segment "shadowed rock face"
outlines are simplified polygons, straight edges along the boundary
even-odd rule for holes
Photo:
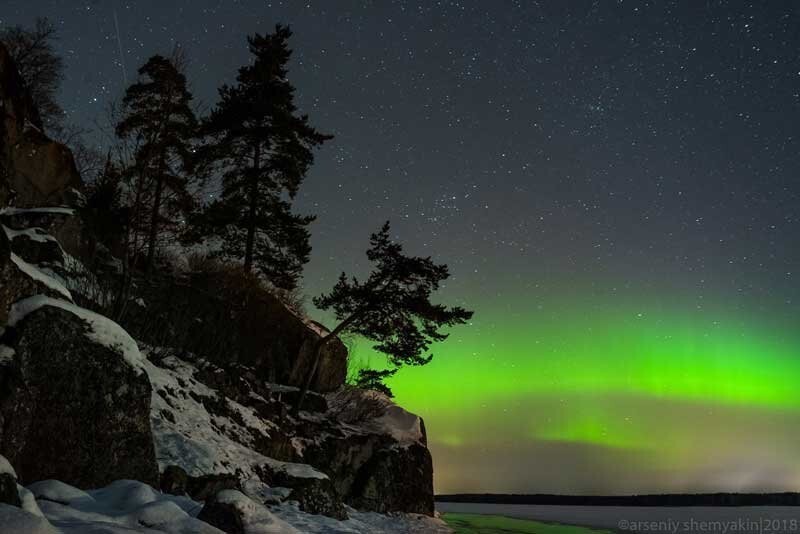
[[[266,482],[272,487],[281,487],[290,488],[289,499],[298,501],[300,508],[310,513],[320,514],[342,520],[348,517],[339,495],[330,479],[326,478],[304,477],[293,476],[283,471],[276,471],[267,466],[263,466],[261,472],[261,479]]]
[[[71,152],[63,145],[48,139],[42,130],[41,120],[6,48],[0,43],[0,126],[0,195],[0,203],[7,206],[13,199],[13,204],[19,207],[50,205],[71,205],[82,185]]]
[[[310,355],[311,349],[320,336],[317,331],[289,309],[276,297],[265,291],[244,292],[235,287],[230,287],[224,277],[205,275],[181,282],[172,279],[154,280],[140,284],[136,291],[146,306],[129,306],[121,324],[137,339],[156,346],[176,346],[223,366],[234,362],[251,367],[259,380],[300,387],[312,362]],[[318,392],[332,392],[343,384],[347,373],[347,349],[338,339],[328,344],[324,352],[311,389]]]
[[[204,521],[228,534],[245,534],[245,522],[243,514],[234,504],[224,502],[220,502],[214,497],[207,501],[197,517],[199,520]]]
[[[432,458],[430,452],[422,442],[406,445],[400,444],[392,438],[384,434],[349,432],[338,432],[333,428],[318,433],[321,437],[304,440],[302,461],[310,463],[331,477],[338,492],[346,503],[357,509],[383,513],[394,512],[406,512],[433,515],[434,509],[433,474]],[[301,461],[299,457],[292,461]]]
[[[57,479],[82,488],[100,487],[118,479],[137,479],[156,486],[158,473],[149,419],[151,388],[147,376],[135,369],[117,352],[88,338],[86,324],[74,314],[54,307],[43,307],[24,318],[17,326],[12,344],[16,354],[0,375],[0,453],[7,457],[25,483],[46,479]]]
[[[18,492],[16,479],[11,474],[5,473],[0,473],[0,504],[7,504],[13,506],[20,507],[21,503]]]
[[[348,502],[356,508],[372,510],[383,513],[398,511],[434,515],[434,497],[432,485],[433,468],[431,456],[427,448],[418,443],[402,448],[385,448],[378,451],[362,466],[352,486]]]
[[[11,164],[13,147],[18,143],[23,134],[26,120],[37,128],[41,128],[41,121],[29,95],[24,89],[22,81],[6,47],[0,42],[0,202],[3,206],[8,205],[13,195],[11,183],[15,173]]]

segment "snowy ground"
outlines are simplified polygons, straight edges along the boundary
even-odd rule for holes
[[[121,480],[101,489],[86,492],[57,481],[42,481],[19,489],[23,504],[21,508],[0,504],[0,532],[19,534],[126,534],[134,533],[157,534],[221,534],[219,530],[195,518],[204,505],[188,498],[164,494],[138,481]],[[349,508],[350,519],[343,521],[301,512],[292,504],[268,507],[255,502],[238,492],[230,490],[220,497],[243,511],[248,534],[350,534],[355,533],[398,534],[451,533],[441,520],[415,515],[392,516],[358,512]]]
[[[604,529],[612,529],[618,532],[645,532],[663,534],[688,534],[692,533],[713,534],[776,534],[800,532],[800,507],[634,507],[510,505],[437,502],[437,511],[444,512],[494,515],[548,522],[555,522]]]

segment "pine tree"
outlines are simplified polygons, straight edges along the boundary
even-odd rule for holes
[[[324,347],[339,334],[349,333],[361,336],[375,342],[374,349],[387,355],[389,363],[398,368],[403,365],[425,365],[431,361],[432,355],[426,354],[432,342],[443,341],[449,336],[439,328],[466,323],[474,313],[459,307],[448,307],[430,302],[431,295],[450,274],[445,264],[435,264],[430,257],[405,256],[401,245],[390,240],[390,227],[387,221],[378,233],[372,234],[366,257],[376,265],[368,278],[362,282],[354,277],[349,278],[343,272],[331,292],[313,299],[315,306],[322,310],[332,310],[339,323],[333,330],[318,341],[314,349],[314,359],[293,411],[298,413],[315,374]],[[374,385],[395,373],[391,370],[367,373],[358,378]]]
[[[310,126],[307,115],[298,115],[294,100],[295,89],[287,79],[287,64],[292,54],[287,42],[292,33],[289,28],[278,25],[274,33],[264,36],[257,34],[248,38],[249,48],[254,57],[252,64],[239,68],[236,85],[222,87],[219,91],[220,101],[203,124],[203,131],[210,141],[203,151],[206,160],[219,167],[222,175],[222,193],[220,199],[208,207],[206,221],[209,231],[222,237],[224,256],[242,261],[246,270],[256,269],[267,277],[274,286],[287,289],[295,287],[310,253],[308,226],[315,218],[292,214],[291,202],[313,161],[313,149],[332,137],[320,133]]]
[[[354,384],[357,388],[376,391],[382,393],[392,399],[394,396],[392,391],[385,381],[396,374],[397,368],[378,370],[374,369],[360,369],[355,379]]]
[[[131,209],[131,223],[135,228],[137,238],[134,246],[138,248],[138,232],[143,229],[147,248],[145,269],[148,273],[152,267],[160,231],[190,210],[194,202],[189,190],[189,175],[193,161],[193,141],[197,133],[197,121],[191,106],[192,95],[188,91],[185,77],[174,61],[157,55],[150,58],[139,70],[140,79],[127,89],[123,102],[123,116],[116,128],[117,136],[123,139],[136,138],[135,163],[128,171],[134,193]]]

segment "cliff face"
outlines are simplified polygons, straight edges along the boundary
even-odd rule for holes
[[[128,308],[123,324],[135,337],[149,344],[179,347],[198,356],[221,365],[236,363],[250,367],[261,380],[293,386],[301,386],[311,365],[311,349],[320,336],[320,329],[291,310],[276,297],[265,290],[240,287],[236,278],[225,273],[204,274],[194,273],[179,281],[173,278],[140,282],[135,289],[137,299]],[[328,343],[311,386],[312,391],[331,392],[342,386],[347,372],[347,350],[338,339]]]
[[[82,258],[84,229],[76,210],[81,184],[68,149],[48,139],[5,49],[0,43],[0,315],[0,460],[7,458],[22,483],[54,478],[85,489],[101,486],[118,479],[135,479],[172,493],[188,494],[196,502],[208,501],[205,516],[210,521],[231,521],[230,490],[249,502],[322,514],[342,521],[356,510],[433,514],[432,464],[421,419],[371,392],[342,391],[348,354],[341,341],[330,344],[303,412],[296,419],[288,414],[310,363],[310,348],[326,331],[303,318],[265,291],[244,292],[221,276],[191,275],[137,281],[122,326],[84,308],[98,298]]]
[[[0,124],[0,156],[4,161],[2,168],[3,187],[0,191],[0,202],[7,206],[11,200],[17,208],[48,205],[68,205],[74,202],[82,184],[71,154],[65,146],[47,138],[42,129],[42,123],[29,95],[25,89],[7,50],[0,42],[0,110],[2,117]]]

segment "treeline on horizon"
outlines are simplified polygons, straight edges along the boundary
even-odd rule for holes
[[[444,494],[435,496],[436,502],[524,505],[610,506],[651,506],[672,507],[707,506],[800,506],[800,492],[784,492],[782,493],[709,493],[687,494],[655,494],[604,496],[588,495],[526,494]]]

